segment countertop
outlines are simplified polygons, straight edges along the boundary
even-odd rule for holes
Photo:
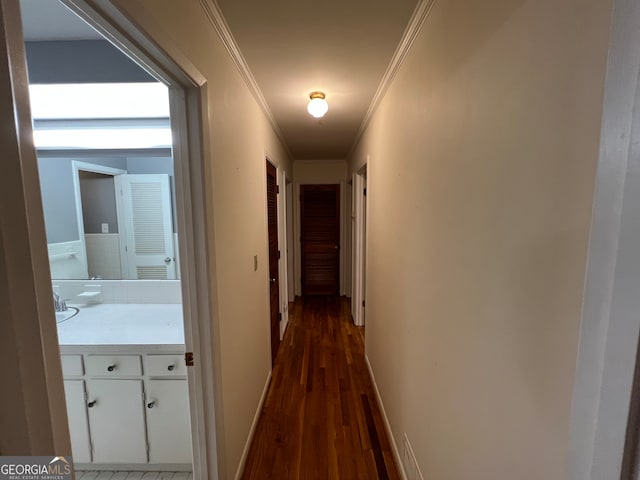
[[[73,345],[177,345],[184,344],[184,330],[181,304],[98,304],[94,305],[69,305],[80,309],[76,316],[57,325],[59,342],[60,346]]]

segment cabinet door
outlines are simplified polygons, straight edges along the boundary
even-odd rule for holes
[[[188,388],[186,380],[165,379],[167,380],[147,380],[146,385],[146,408],[150,463],[192,463],[191,446],[191,436]]]
[[[85,395],[84,380],[65,380],[64,385],[72,452],[74,462],[79,463],[86,463],[91,462],[91,449],[87,416],[87,409]]]
[[[89,421],[93,451],[93,462],[98,463],[143,463],[147,461],[142,384],[142,380],[125,380],[108,379],[104,380],[88,380],[87,385]]]

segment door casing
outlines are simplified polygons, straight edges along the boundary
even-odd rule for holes
[[[352,191],[353,197],[353,220],[352,255],[352,279],[353,283],[352,290],[352,302],[351,306],[353,321],[356,326],[364,326],[365,311],[366,305],[365,277],[366,265],[366,216],[368,198],[365,194],[367,169],[367,164],[362,169],[352,175],[352,179],[353,187]]]
[[[300,186],[301,191],[300,198],[301,256],[301,283],[303,295],[314,295],[318,294],[325,295],[339,295],[341,284],[341,249],[343,229],[342,224],[342,210],[341,195],[342,189],[340,184],[304,184]],[[335,238],[320,242],[315,238],[307,238],[305,232],[306,196],[320,193],[324,193],[329,197],[335,197],[335,218],[337,230]],[[315,254],[322,255],[330,254],[335,256],[335,269],[334,288],[328,288],[324,289],[318,285],[313,286],[308,284],[307,279],[308,272],[307,257]],[[326,260],[325,266],[329,264]]]
[[[279,212],[278,191],[278,171],[276,166],[270,162],[268,158],[266,160],[266,183],[267,227],[267,252],[268,258],[267,263],[269,294],[270,331],[272,366],[274,365],[280,344],[281,336],[281,330],[280,325],[281,321],[280,262],[279,254],[280,242],[280,234],[278,216]],[[269,197],[273,195],[275,204],[273,210],[269,207]],[[270,191],[270,178],[273,178],[272,191]],[[271,241],[275,239],[275,243]]]
[[[219,391],[220,374],[218,352],[219,341],[217,313],[211,306],[216,304],[215,273],[208,268],[212,263],[215,239],[209,238],[205,227],[212,219],[206,208],[213,200],[211,188],[211,165],[203,160],[210,157],[211,150],[204,132],[208,131],[206,79],[173,44],[171,39],[150,20],[132,24],[127,9],[141,8],[128,2],[95,0],[61,0],[65,4],[148,71],[169,86],[170,97],[178,218],[178,235],[185,254],[181,263],[186,349],[194,352],[196,363],[188,372],[195,477],[215,479],[227,469],[222,461],[218,461],[217,447],[223,445],[223,432],[216,423],[215,409],[221,402]],[[12,282],[12,296],[21,301],[24,314],[35,322],[20,322],[12,310],[7,312],[8,321],[19,329],[11,338],[19,345],[26,346],[19,338],[31,338],[40,345],[36,350],[21,348],[16,353],[18,363],[32,368],[32,372],[21,371],[17,380],[30,378],[29,389],[24,391],[24,409],[11,412],[16,416],[22,413],[29,419],[34,431],[38,425],[38,435],[23,434],[20,441],[30,442],[30,447],[21,449],[23,454],[49,451],[69,455],[70,449],[62,376],[52,304],[51,281],[47,259],[43,212],[40,199],[35,151],[28,138],[32,135],[26,76],[26,65],[21,27],[14,22],[19,16],[19,0],[0,0],[0,37],[9,56],[4,59],[7,76],[0,79],[0,92],[4,98],[12,97],[15,110],[9,124],[16,128],[7,130],[13,141],[6,144],[18,147],[9,152],[23,167],[7,173],[5,181],[28,186],[26,191],[6,190],[12,199],[21,198],[24,203],[15,206],[16,221],[28,222],[29,229],[16,229],[15,236],[22,235],[22,247],[10,237],[5,238],[5,247],[17,260],[26,254],[31,261],[21,261],[22,282]],[[25,397],[31,393],[38,397],[37,405]],[[24,305],[33,305],[34,314],[24,311]],[[45,360],[44,364],[34,361],[35,352]],[[12,271],[12,264],[3,267],[9,275]],[[14,89],[3,88],[13,83]],[[36,392],[42,386],[44,394]],[[26,213],[28,218],[17,218]]]

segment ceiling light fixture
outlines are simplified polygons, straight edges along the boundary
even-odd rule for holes
[[[324,116],[328,110],[328,104],[325,98],[325,94],[322,92],[316,91],[309,94],[310,100],[307,107],[309,114],[316,118],[320,118]]]

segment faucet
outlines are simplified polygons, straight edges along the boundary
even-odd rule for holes
[[[59,294],[54,291],[53,293],[53,297],[55,310],[57,312],[64,312],[68,310],[68,308],[65,300],[61,298]]]

